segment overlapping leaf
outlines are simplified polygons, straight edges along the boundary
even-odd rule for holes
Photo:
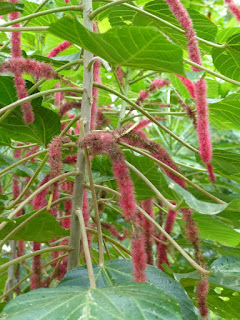
[[[172,72],[180,74],[184,74],[183,69],[182,50],[177,46],[169,42],[157,29],[149,27],[116,27],[102,34],[96,34],[91,32],[78,22],[76,19],[63,18],[51,25],[49,31],[53,34],[78,45],[103,58],[113,65],[118,65],[141,68],[163,72]]]

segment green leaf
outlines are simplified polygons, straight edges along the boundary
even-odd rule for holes
[[[20,296],[10,302],[4,309],[4,313],[13,320],[25,320],[28,318],[34,320],[43,319],[51,320],[72,318],[70,320],[85,319],[111,320],[115,319],[128,320],[144,319],[153,320],[159,319],[178,320],[182,319],[180,309],[175,299],[166,296],[164,291],[157,287],[148,283],[124,283],[118,286],[106,287],[99,289],[91,289],[74,286],[70,287],[66,286],[59,287],[52,289],[39,289]]]
[[[57,18],[55,14],[48,14],[46,15],[40,16],[36,18],[31,19],[28,24],[30,26],[47,26],[56,21],[57,21]],[[22,1],[25,5],[24,10],[22,14],[22,16],[24,16],[32,14],[35,10],[39,8],[39,4],[31,2],[26,0],[22,0]],[[42,11],[49,10],[45,7],[41,8],[40,12]]]
[[[234,94],[230,95],[226,98],[216,103],[211,104],[209,105],[210,111],[210,116],[211,124],[218,129],[223,130],[229,130],[231,129],[240,130],[240,95],[238,94]]]
[[[5,106],[17,100],[16,90],[14,84],[13,78],[12,77],[4,76],[0,76],[0,92],[5,93],[0,95],[0,107],[3,106]]]
[[[3,15],[8,14],[12,12],[21,11],[23,11],[23,7],[24,7],[23,3],[17,3],[15,4],[7,2],[0,2],[0,15]]]
[[[195,210],[199,213],[206,215],[213,215],[218,213],[224,210],[228,205],[229,204],[218,204],[207,202],[202,201],[197,199],[189,192],[181,187],[176,183],[170,179],[168,178],[166,180],[170,181],[169,186],[174,191],[182,196],[189,207]]]
[[[239,46],[240,40],[240,33],[234,35],[229,38],[228,39],[224,47],[225,48],[213,48],[212,52],[212,56],[214,65],[220,73],[234,80],[240,81],[240,44]]]
[[[125,151],[124,153],[126,160],[139,170],[143,174],[162,194],[164,196],[169,199],[177,199],[177,194],[169,188],[164,176],[152,160],[148,158],[143,156],[139,156],[129,151]],[[136,196],[136,200],[144,200],[157,195],[153,192],[150,188],[140,177],[131,170],[130,169],[130,174],[134,185],[134,189]]]
[[[50,110],[41,106],[34,106],[33,109],[35,115],[35,119],[33,123],[28,125],[24,123],[22,117],[22,113],[20,107],[18,107],[7,117],[0,123],[0,127],[8,137],[17,141],[26,142],[31,142],[46,146],[51,140],[55,136],[59,134],[61,129],[61,125],[57,114]]]
[[[232,27],[230,28],[225,28],[218,31],[216,39],[218,44],[219,43],[224,44],[228,39],[229,38],[234,35],[239,33],[239,27]]]
[[[91,32],[79,23],[76,19],[64,18],[51,25],[49,31],[53,34],[70,42],[74,43],[103,58],[113,65],[119,65],[140,68],[153,70],[161,72],[172,72],[184,75],[183,67],[182,51],[179,47],[167,41],[163,35],[159,31],[154,28],[148,27],[116,27],[102,34],[99,34]]]
[[[198,214],[194,214],[194,219],[196,222],[199,230],[199,234],[201,238],[218,242],[226,246],[234,247],[238,245],[240,242],[240,233],[236,231],[232,228],[215,217],[211,216],[207,216]]]
[[[224,287],[240,292],[240,257],[228,256],[224,256],[214,261],[211,266],[211,276],[209,279],[211,282]]]
[[[228,150],[227,151],[223,149],[215,149],[213,153],[213,159],[212,163],[216,172],[221,174],[229,179],[236,180],[234,181],[240,182],[240,171],[239,154]]]
[[[20,176],[24,176],[24,177],[28,176],[32,176],[34,172],[29,168],[23,164],[21,164],[12,169],[14,173]],[[0,154],[0,168],[3,169],[8,166],[17,162],[20,159],[16,159],[11,157],[4,154]]]
[[[179,302],[184,319],[188,320],[189,319],[193,320],[197,319],[192,302],[183,288],[178,282],[162,271],[155,267],[149,265],[146,271],[147,277],[147,281],[164,290],[166,295],[175,298]],[[132,264],[131,260],[110,260],[105,263],[104,268],[100,268],[99,266],[94,266],[94,272],[96,280],[97,287],[99,288],[111,285],[119,285],[124,282],[133,280],[132,271]],[[80,286],[89,287],[89,282],[88,275],[86,267],[82,267],[69,271],[65,276],[58,286]]]
[[[43,212],[35,218],[30,221],[22,228],[13,235],[10,239],[11,240],[36,241],[34,242],[45,242],[49,241],[54,238],[69,235],[69,231],[62,228],[58,222],[51,214],[47,212]],[[31,216],[35,212],[30,212],[32,213],[25,214],[12,220],[12,222],[6,224],[6,225],[1,231],[0,239],[2,239],[18,226],[21,223]]]

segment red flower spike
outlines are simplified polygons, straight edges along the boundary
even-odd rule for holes
[[[122,68],[119,66],[117,68],[116,75],[118,79],[121,86],[123,87],[124,85],[124,76]]]
[[[211,181],[215,182],[216,180],[213,169],[213,166],[211,164],[207,164],[208,176]]]
[[[132,255],[133,267],[134,281],[137,282],[146,282],[146,276],[145,272],[147,265],[147,256],[145,250],[145,241],[143,236],[138,230],[137,233],[132,236],[131,247],[132,245]]]
[[[149,220],[144,217],[143,218],[141,224],[143,228],[143,231],[145,239],[145,249],[147,257],[147,264],[153,265],[153,252],[152,248],[153,242],[154,226],[153,225]],[[143,201],[141,201],[141,206],[145,211],[145,212],[149,214],[150,217],[154,218],[153,198],[150,198]]]
[[[198,124],[197,128],[198,134],[198,138],[200,146],[200,154],[202,161],[206,164],[210,163],[212,158],[212,150],[210,135],[209,130],[208,107],[206,95],[206,91],[207,87],[204,79],[200,79],[199,81],[194,84],[196,100],[196,106],[198,117]],[[194,32],[192,21],[187,11],[179,0],[165,0],[168,4],[170,9],[179,22],[181,26],[185,29],[185,35],[187,39],[187,47],[190,60],[202,66],[202,62],[195,31]],[[200,71],[200,69],[196,67],[192,67],[193,71]]]
[[[196,292],[198,306],[201,316],[204,318],[208,317],[209,312],[206,300],[206,297],[208,293],[209,287],[208,281],[207,281],[206,277],[203,277],[198,283],[197,285]]]
[[[150,91],[152,92],[156,91],[156,90],[161,88],[165,86],[165,85],[169,85],[170,83],[170,81],[168,80],[158,79],[153,80],[150,84]]]
[[[228,8],[232,14],[232,16],[233,14],[240,23],[240,10],[237,5],[236,6],[232,0],[225,0],[226,5],[227,3]]]
[[[59,118],[62,118],[64,114],[66,114],[69,110],[76,109],[81,109],[81,102],[75,102],[69,101],[65,103],[60,107],[58,115],[59,115]]]
[[[177,75],[176,73],[176,75],[182,82],[185,86],[189,92],[191,96],[191,97],[195,99],[195,92],[194,83],[192,82],[188,79],[180,75]]]
[[[136,102],[137,105],[139,105],[145,101],[149,96],[149,92],[146,90],[141,90],[139,94],[139,96]]]
[[[103,222],[101,222],[102,227],[107,230],[112,234],[112,236],[116,237],[119,241],[123,241],[126,238],[128,231],[127,229],[124,230],[123,235],[120,235],[116,228],[115,227],[115,226],[109,223]]]
[[[30,287],[31,285],[31,290],[33,290],[39,288],[40,288],[41,284],[41,256],[39,255],[37,255],[33,257],[33,263],[32,268],[34,273],[31,277],[31,282]],[[33,242],[33,252],[37,251],[41,249],[41,244],[37,242]]]
[[[71,46],[71,43],[67,41],[63,41],[65,42],[61,43],[56,47],[50,51],[47,57],[50,58],[57,56],[58,54],[65,50],[70,46]]]

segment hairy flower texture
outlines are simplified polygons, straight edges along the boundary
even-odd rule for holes
[[[156,90],[161,88],[165,86],[165,85],[169,85],[170,83],[170,81],[169,80],[165,80],[158,78],[160,79],[157,79],[153,80],[150,84],[149,90],[152,92],[156,91]]]
[[[141,224],[143,228],[143,235],[145,239],[145,250],[147,257],[147,264],[153,265],[153,252],[152,248],[153,242],[154,226],[153,225],[149,220],[144,217],[143,216],[141,223]],[[153,202],[153,198],[148,198],[150,199],[143,200],[140,204],[141,206],[150,217],[154,218],[154,211]]]
[[[18,58],[22,56],[21,47],[21,32],[17,31],[11,33],[11,43],[12,44],[11,53],[13,58]],[[13,12],[9,14],[9,20],[14,20],[20,18],[20,12]],[[20,23],[16,23],[18,24],[12,25],[12,27],[20,27]],[[16,1],[12,0],[8,2],[14,3],[18,2]]]
[[[139,96],[136,102],[137,105],[139,105],[145,101],[149,96],[149,91],[147,90],[141,90],[139,94]]]
[[[194,83],[188,79],[180,75],[177,75],[176,73],[176,75],[182,82],[185,86],[189,92],[191,97],[195,99],[195,90]]]
[[[116,228],[115,227],[115,226],[109,223],[105,222],[101,222],[102,227],[107,230],[112,234],[112,236],[116,237],[119,241],[122,241],[126,238],[128,231],[126,228],[123,232],[123,235],[120,235]]]
[[[212,148],[210,135],[209,128],[208,109],[208,105],[206,95],[206,91],[207,87],[204,79],[200,79],[199,81],[194,84],[195,90],[196,102],[196,106],[198,117],[198,124],[197,128],[200,147],[200,155],[202,160],[206,165],[211,162],[212,156]],[[173,13],[185,31],[185,35],[188,41],[187,42],[188,53],[191,61],[196,63],[202,65],[201,55],[199,49],[195,31],[194,32],[192,21],[188,14],[187,10],[183,7],[182,3],[178,0],[165,0],[168,4],[170,9]],[[192,67],[193,71],[201,71],[197,67]]]
[[[211,181],[215,182],[216,180],[214,173],[213,167],[212,164],[207,164],[208,176]]]
[[[17,57],[19,58],[14,58],[0,64],[0,72],[10,72],[16,74],[20,74],[25,73],[30,74],[37,77],[38,78],[43,78],[50,79],[54,78],[59,79],[59,75],[57,74],[52,66],[43,62],[39,62],[33,59],[25,59],[21,57]]]
[[[67,155],[63,161],[63,163],[71,164],[75,164],[77,160],[77,155],[75,154],[73,155]]]
[[[208,316],[209,312],[208,307],[206,301],[206,297],[208,293],[209,287],[209,285],[206,277],[204,275],[201,280],[198,282],[196,290],[197,301],[200,313],[203,318],[209,317]]]
[[[15,85],[17,93],[18,99],[22,99],[27,97],[28,96],[27,91],[25,87],[25,80],[23,79],[21,74],[19,74],[15,73],[14,77]],[[29,101],[28,101],[21,104],[21,108],[23,115],[24,122],[27,124],[29,124],[33,123],[34,119],[34,114],[32,108],[32,107]]]
[[[123,87],[124,85],[124,76],[122,68],[119,66],[117,68],[116,75],[118,79],[121,86]]]
[[[70,42],[66,41],[65,41],[61,43],[56,47],[50,51],[47,57],[50,58],[57,56],[57,55],[68,48],[71,44]]]
[[[65,138],[56,136],[56,137],[53,138],[48,147],[49,147],[49,162],[51,170],[50,176],[51,178],[52,179],[56,177],[61,173],[62,165],[62,161],[61,156],[62,158],[61,148]],[[57,181],[54,185],[54,189],[58,186],[58,182]]]
[[[48,189],[48,187],[46,188],[36,195],[33,201],[33,209],[35,210],[40,209],[47,205],[46,196]],[[40,184],[39,187],[43,186],[46,183],[50,180],[50,174],[46,175]]]
[[[145,251],[145,240],[143,234],[142,234],[137,230],[132,236],[131,246],[132,248],[132,255],[133,267],[134,281],[139,282],[146,282],[146,276],[145,272],[147,265],[147,255]]]
[[[36,145],[36,146],[31,147],[27,153],[26,151],[25,158],[38,152],[39,150],[39,146]],[[28,161],[32,161],[35,162],[35,158],[33,158]]]
[[[162,265],[163,263],[167,263],[169,266],[169,262],[167,256],[167,251],[168,247],[165,245],[161,243],[158,243],[157,245],[158,259],[158,268],[163,269]],[[168,212],[166,219],[165,226],[165,230],[169,235],[172,231],[172,229],[176,219],[177,212],[169,209]],[[164,242],[167,240],[165,236],[161,235],[159,238],[160,240]]]
[[[237,5],[236,6],[232,0],[225,0],[226,5],[227,3],[228,8],[232,14],[232,16],[233,14],[240,23],[240,10]]]
[[[152,156],[166,164],[173,169],[177,171],[179,171],[177,166],[172,160],[170,156],[165,149],[155,142],[154,142],[147,138],[148,137],[144,134],[135,130],[132,130],[132,131],[120,137],[120,141],[123,141],[131,145],[147,150],[151,153]],[[186,188],[186,183],[180,178],[175,175],[169,171],[165,169],[164,170],[168,177],[169,177],[174,181],[180,185],[181,187]],[[128,127],[126,126],[117,132],[121,133],[120,134],[125,132]]]
[[[62,105],[61,106],[58,113],[60,119],[61,118],[62,118],[64,114],[66,114],[69,110],[76,109],[81,109],[81,102],[75,102],[69,101],[67,102]]]
[[[111,158],[112,162],[113,173],[117,181],[119,190],[121,195],[119,200],[119,204],[123,211],[125,219],[135,221],[136,215],[136,207],[134,193],[133,185],[130,177],[128,169],[126,166],[124,156],[118,146],[116,145],[114,136],[109,133],[93,133],[85,136],[79,143],[81,147],[89,147],[91,152],[95,154],[99,153],[101,154],[103,153],[107,155]]]
[[[31,290],[33,290],[39,288],[40,288],[41,284],[41,256],[39,255],[37,255],[33,257],[32,269],[34,273],[31,277],[31,282],[30,287],[31,285]],[[37,251],[41,249],[41,243],[35,242],[33,242],[33,252]]]
[[[189,118],[192,122],[194,126],[194,127],[197,131],[197,124],[196,111],[191,108],[193,107],[186,105],[186,104],[183,100],[179,99],[179,103],[181,104],[182,108],[187,114]]]
[[[96,123],[96,128],[100,130],[102,129],[102,126],[105,126],[109,124],[110,119],[106,118],[102,112],[102,110],[98,108],[97,107]]]
[[[63,93],[65,92],[56,92],[54,95],[54,105],[58,107],[61,105],[64,99],[65,94]],[[54,87],[56,88],[60,88],[61,87],[60,83],[56,83],[58,84]]]

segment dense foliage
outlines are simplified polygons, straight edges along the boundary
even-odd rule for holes
[[[218,1],[198,1],[160,0],[112,1],[44,0],[40,5],[38,0],[0,1],[0,214],[0,318],[17,320],[26,319],[134,319],[239,319],[240,269],[240,161],[239,132],[240,126],[239,95],[240,75],[240,8],[232,0]]]

